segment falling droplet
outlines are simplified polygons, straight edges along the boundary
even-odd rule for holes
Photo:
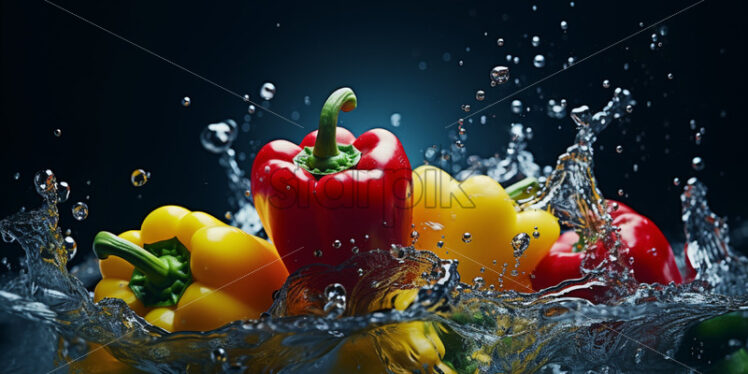
[[[313,252],[314,257],[321,258],[323,254],[323,251],[320,249],[318,249]]]
[[[256,112],[256,108],[255,105],[249,105],[248,108],[248,112],[249,114],[253,114]]]
[[[502,38],[498,38],[497,40],[497,44],[500,48],[501,47],[504,45],[504,39]]]
[[[485,98],[485,93],[483,90],[480,90],[476,91],[475,97],[477,101],[483,101]]]
[[[626,108],[626,112],[628,113],[632,113],[633,111],[633,106],[631,105],[627,105]]]
[[[680,179],[677,177],[676,176],[673,180],[673,185],[675,186],[679,186],[680,184]]]
[[[150,175],[145,170],[141,169],[135,169],[131,174],[131,181],[132,185],[136,187],[140,187],[146,184],[148,180]]]
[[[62,130],[60,129],[55,129],[53,132],[54,136],[57,137],[61,137],[62,133]]]
[[[605,88],[609,88],[611,86],[611,82],[607,79],[605,79],[602,83],[602,87]]]
[[[462,241],[465,243],[470,243],[472,240],[472,236],[469,232],[465,232],[462,236]]]
[[[394,127],[399,127],[401,124],[402,115],[398,113],[393,113],[390,118],[391,125]]]
[[[540,44],[540,37],[536,35],[532,37],[531,42],[533,47],[538,47]]]
[[[563,19],[560,23],[560,26],[562,30],[566,31],[568,28],[568,23],[564,20]]]
[[[496,66],[491,70],[491,74],[490,75],[492,80],[497,83],[500,84],[507,82],[509,79],[509,68],[508,68],[504,66]]]
[[[44,197],[47,197],[49,193],[53,191],[55,187],[56,183],[56,178],[53,172],[49,169],[45,169],[36,173],[34,179],[35,188],[38,194]]]
[[[670,80],[674,79],[674,75],[672,73],[668,73],[667,76],[668,79]]]
[[[338,249],[342,246],[342,242],[339,240],[334,240],[332,245],[334,249],[335,248]]]
[[[523,105],[522,101],[516,99],[512,101],[511,105],[511,109],[514,114],[521,114],[523,109]]]
[[[181,102],[184,107],[189,107],[191,104],[191,99],[187,96],[185,96],[182,100],[182,102]]]
[[[273,99],[275,94],[276,94],[276,88],[274,84],[269,82],[265,82],[262,86],[260,90],[260,96],[265,100],[269,100]]]
[[[697,171],[699,171],[703,170],[705,165],[703,160],[701,157],[697,156],[693,158],[691,164],[693,169]]]
[[[237,135],[237,123],[229,118],[228,120],[221,122],[210,124],[201,132],[200,139],[201,143],[206,150],[217,154],[225,152],[230,148]]]
[[[618,196],[622,196],[620,197],[624,196],[625,192],[623,189],[619,189],[617,192]]]
[[[533,63],[536,68],[541,68],[545,67],[546,61],[544,56],[540,54],[539,54],[535,56],[533,60]]]
[[[622,153],[624,149],[622,145],[617,145],[616,147],[616,151],[619,155],[620,154]]]
[[[456,147],[462,149],[460,148],[464,148],[465,145],[464,144],[461,140],[459,140],[459,139],[455,141],[455,145]]]
[[[70,236],[66,236],[63,240],[63,247],[67,253],[68,259],[68,260],[72,260],[75,256],[77,252],[77,244],[75,240]]]
[[[68,183],[64,181],[60,181],[62,182],[59,182],[57,187],[58,197],[58,202],[62,203],[68,200],[69,197],[71,192],[71,189]]]
[[[440,241],[437,242],[437,246],[438,248],[442,248],[444,246],[444,242],[440,240]]]
[[[79,221],[81,221],[85,220],[88,216],[89,212],[87,204],[83,202],[78,202],[72,206],[72,214],[75,219]]]

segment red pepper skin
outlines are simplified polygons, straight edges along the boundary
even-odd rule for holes
[[[259,151],[253,164],[251,176],[252,193],[258,213],[267,233],[291,273],[310,263],[340,264],[355,252],[376,249],[388,249],[391,244],[408,244],[411,230],[412,212],[412,171],[403,147],[395,135],[385,129],[373,129],[356,138],[348,129],[336,127],[336,141],[340,144],[353,144],[362,154],[356,167],[333,174],[317,177],[295,164],[293,159],[303,148],[315,146],[317,131],[308,134],[299,145],[283,140],[271,141]]]
[[[662,233],[653,222],[622,203],[608,200],[608,207],[616,203],[619,207],[611,212],[614,226],[620,227],[620,235],[623,246],[619,253],[625,263],[629,265],[629,258],[633,258],[634,277],[638,282],[667,284],[671,282],[678,284],[683,283],[671,247]],[[553,286],[565,280],[583,277],[580,270],[582,260],[585,255],[584,251],[574,252],[575,246],[579,240],[578,234],[573,231],[567,231],[560,236],[547,255],[540,262],[534,270],[532,282],[533,287],[536,291]],[[593,249],[595,256],[589,260],[588,267],[593,267],[599,264],[607,254],[602,242],[598,240]],[[599,295],[603,289],[594,288],[593,290],[581,290],[573,291],[570,296],[580,297],[592,300],[595,295]]]

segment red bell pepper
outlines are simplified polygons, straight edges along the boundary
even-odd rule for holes
[[[666,238],[653,222],[622,203],[608,200],[607,201],[614,226],[620,227],[620,236],[623,245],[619,251],[619,255],[634,271],[634,277],[638,282],[667,284],[671,282],[682,283],[681,275],[677,267],[672,250]],[[536,291],[553,286],[567,279],[574,279],[582,277],[580,267],[585,254],[584,245],[575,231],[567,231],[560,236],[548,253],[538,264],[533,272],[532,285]],[[589,268],[596,266],[607,256],[607,250],[600,239],[593,247],[595,257],[587,260]],[[593,300],[595,295],[600,295],[602,290],[596,287],[594,290],[575,290],[568,295]]]
[[[379,248],[387,249],[393,244],[409,244],[412,216],[412,176],[411,167],[401,144],[394,134],[384,129],[373,129],[356,138],[346,129],[337,127],[338,113],[351,111],[356,107],[357,99],[351,88],[341,88],[332,93],[323,106],[319,123],[319,130],[308,134],[299,145],[283,140],[272,141],[264,146],[258,153],[252,167],[251,182],[254,203],[266,231],[290,272],[310,263],[338,264],[357,252]]]

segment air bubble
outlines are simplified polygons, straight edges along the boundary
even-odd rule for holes
[[[495,66],[491,71],[490,76],[493,81],[499,84],[506,83],[509,79],[509,68],[505,66]]]
[[[462,236],[462,241],[465,243],[470,243],[472,240],[472,236],[469,232],[465,232]]]
[[[273,99],[275,94],[276,94],[276,88],[274,84],[270,82],[266,82],[261,86],[260,93],[261,98],[265,100],[269,100]]]
[[[79,221],[81,221],[85,220],[88,216],[89,212],[87,204],[83,202],[77,202],[72,208],[72,214],[75,219]]]
[[[135,169],[131,174],[131,178],[130,178],[132,185],[136,187],[140,187],[146,184],[151,174],[142,169]]]

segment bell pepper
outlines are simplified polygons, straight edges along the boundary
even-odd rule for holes
[[[634,270],[634,277],[638,282],[667,284],[671,282],[682,283],[682,279],[676,263],[673,252],[666,238],[653,222],[622,203],[607,199],[607,205],[613,220],[612,224],[620,228],[619,234],[623,245],[618,252],[624,262]],[[540,290],[557,284],[564,280],[582,278],[580,267],[585,254],[585,244],[575,231],[567,231],[561,235],[550,251],[540,262],[535,269],[532,283],[535,290]],[[586,266],[590,268],[597,266],[608,255],[601,239],[593,243],[594,258],[590,258]],[[593,290],[578,290],[571,292],[570,296],[580,297],[592,300],[596,294],[600,294],[600,289]]]
[[[258,153],[252,166],[251,181],[254,203],[267,234],[281,255],[288,269],[293,272],[305,265],[313,263],[339,264],[358,251],[389,248],[393,244],[406,244],[411,230],[411,168],[401,143],[391,132],[383,129],[373,129],[356,138],[346,129],[337,127],[338,113],[352,111],[357,105],[356,96],[350,88],[341,88],[332,93],[322,107],[318,130],[308,134],[299,145],[283,140],[275,140],[265,145]]]
[[[433,251],[442,258],[455,258],[459,260],[459,272],[462,278],[472,280],[476,277],[498,279],[501,273],[500,289],[532,292],[530,275],[535,266],[548,252],[561,231],[557,219],[547,211],[530,209],[519,212],[514,199],[526,195],[527,188],[532,188],[531,180],[525,180],[505,190],[498,182],[485,175],[473,176],[462,182],[455,181],[446,171],[426,165],[416,168],[413,173],[414,197],[413,221],[418,232],[416,246]]]
[[[452,374],[457,373],[451,366],[442,361],[445,356],[445,347],[439,336],[440,324],[433,322],[414,321],[391,324],[379,327],[346,338],[339,347],[334,365],[331,372],[338,373],[409,373],[420,372]],[[417,289],[406,289],[391,293],[385,300],[392,301],[385,304],[372,302],[371,311],[392,308],[403,311],[417,296]]]
[[[163,206],[152,211],[144,220],[140,229],[124,232],[118,236],[104,231],[97,234],[92,248],[100,261],[100,270],[103,278],[96,286],[93,297],[96,302],[108,297],[121,299],[147,321],[168,331],[194,330],[201,331],[214,329],[232,321],[257,317],[272,304],[272,292],[282,286],[288,274],[276,251],[270,243],[226,224],[206,213],[190,211],[180,206]]]

